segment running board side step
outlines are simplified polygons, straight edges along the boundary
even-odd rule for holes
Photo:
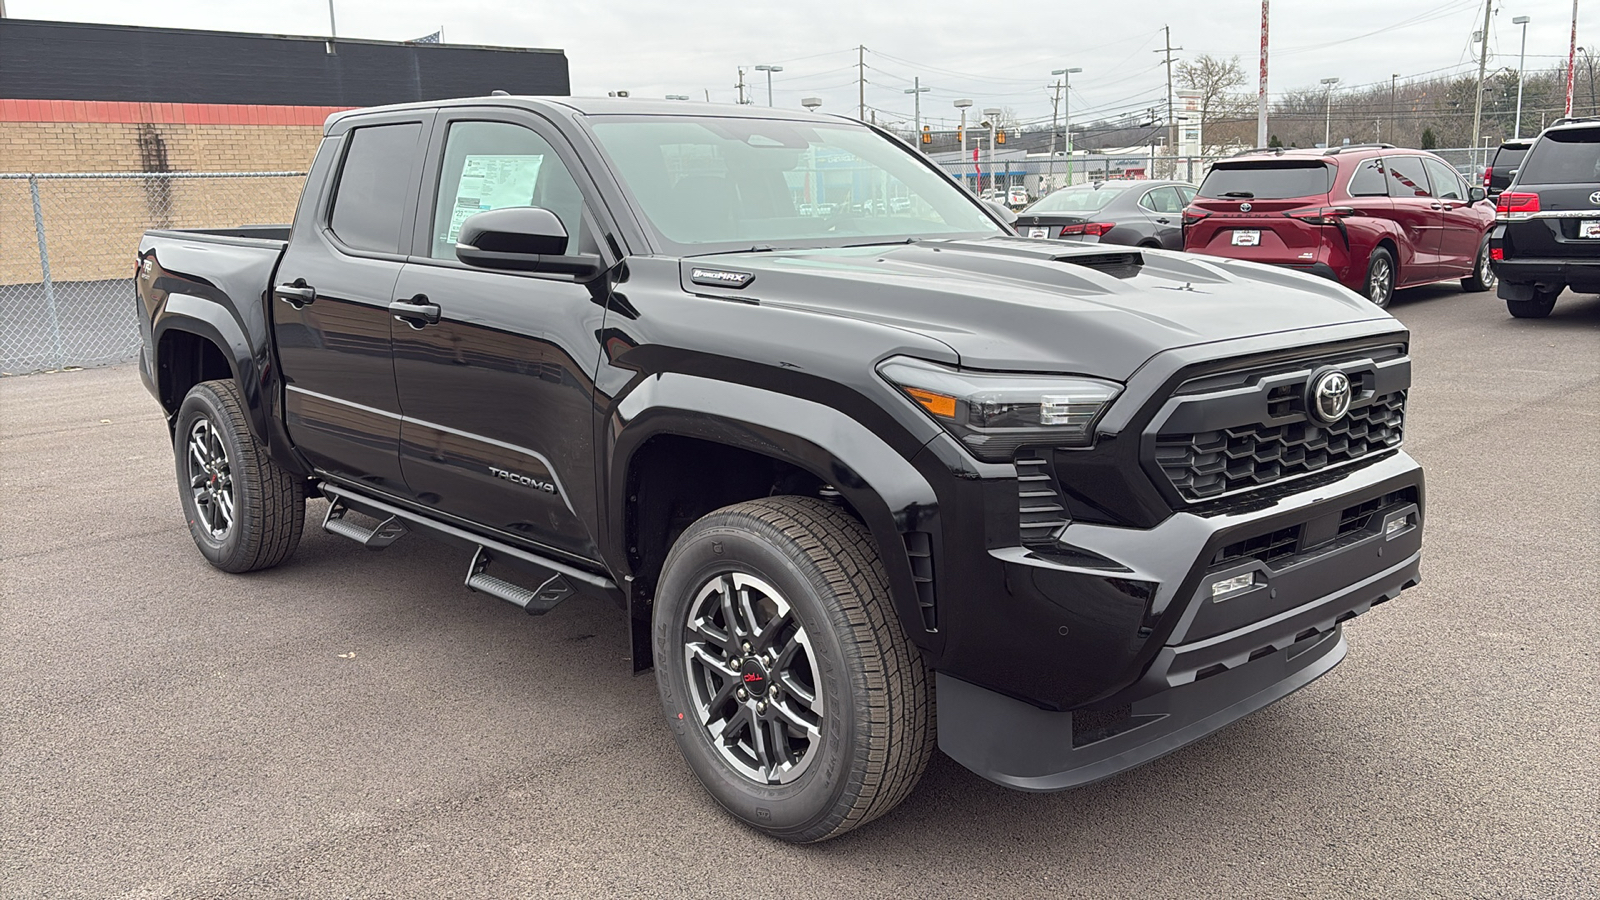
[[[469,566],[465,584],[472,591],[485,593],[519,606],[531,615],[541,615],[551,610],[574,594],[575,590],[560,573],[550,575],[536,588],[530,589],[488,574],[486,570],[493,557],[480,545]]]
[[[325,531],[348,538],[371,550],[382,550],[408,533],[408,528],[398,516],[390,515],[370,529],[343,518],[350,508],[343,498],[330,497],[330,504],[322,527]]]
[[[609,578],[531,551],[473,532],[425,514],[385,502],[326,481],[319,484],[317,489],[331,502],[325,530],[352,539],[372,549],[381,549],[411,531],[421,532],[446,543],[474,551],[465,582],[468,588],[512,603],[535,615],[546,613],[577,592],[610,599],[619,604],[625,603],[622,590]],[[529,588],[486,572],[491,563],[508,567],[537,587]],[[380,520],[376,527],[369,529],[344,518],[345,512],[354,512]]]

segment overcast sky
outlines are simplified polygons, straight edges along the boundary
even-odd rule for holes
[[[1051,69],[1082,67],[1071,83],[1072,117],[1092,118],[1165,105],[1161,26],[1169,25],[1177,59],[1200,55],[1239,56],[1255,87],[1260,0],[1150,0],[1128,3],[926,0],[893,3],[833,0],[661,2],[657,0],[334,0],[340,36],[389,40],[413,39],[443,28],[446,43],[562,48],[569,59],[573,94],[592,95],[622,88],[649,98],[676,94],[731,103],[740,65],[756,103],[767,103],[766,74],[752,71],[755,64],[783,65],[772,84],[774,105],[798,109],[802,97],[822,97],[824,112],[856,113],[856,45],[866,45],[866,102],[884,119],[912,118],[911,79],[921,76],[924,121],[953,120],[952,100],[971,97],[977,107],[1010,107],[1024,119],[1049,119]],[[1345,85],[1388,83],[1390,77],[1476,71],[1476,49],[1470,37],[1482,24],[1483,0],[1277,0],[1272,9],[1271,90],[1313,87],[1324,77],[1340,77]],[[328,33],[328,0],[5,0],[11,17],[321,36]],[[1516,67],[1521,31],[1511,18],[1528,14],[1528,68],[1545,68],[1566,59],[1571,8],[1568,0],[1506,0],[1498,2],[1490,33],[1490,66]],[[1600,27],[1600,10],[1591,9],[1577,31],[1580,46]]]

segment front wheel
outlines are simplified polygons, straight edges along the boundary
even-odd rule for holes
[[[1373,304],[1380,308],[1387,308],[1392,298],[1396,280],[1394,258],[1386,248],[1378,247],[1373,250],[1369,258],[1369,264],[1364,293]]]
[[[177,477],[182,505],[193,538],[202,555],[216,568],[236,574],[276,566],[293,552],[302,534],[305,512],[304,485],[276,464],[248,430],[243,395],[235,382],[218,380],[200,383],[190,390],[179,409],[174,437]]]
[[[1472,274],[1461,279],[1462,289],[1467,292],[1483,292],[1495,288],[1496,280],[1491,264],[1489,241],[1486,237],[1480,248]]]
[[[656,597],[653,626],[657,677],[663,708],[682,754],[709,793],[739,820],[785,841],[814,842],[837,836],[890,811],[907,796],[923,772],[935,745],[929,672],[892,611],[885,573],[866,528],[838,507],[814,498],[782,495],[727,507],[699,519],[678,538],[665,564]]]

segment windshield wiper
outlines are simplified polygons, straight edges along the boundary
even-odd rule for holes
[[[908,238],[843,245],[838,249],[846,249],[877,246],[902,245],[907,245],[915,243],[921,239],[915,237],[906,237]]]
[[[1255,198],[1255,193],[1248,191],[1230,191],[1221,194],[1222,197]]]

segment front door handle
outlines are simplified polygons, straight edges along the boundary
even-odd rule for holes
[[[1430,208],[1436,210],[1440,210],[1445,208],[1444,205],[1438,202],[1433,202],[1435,203],[1430,204]]]
[[[419,329],[427,325],[436,324],[441,320],[442,309],[436,304],[430,303],[426,295],[420,294],[412,298],[393,302],[388,305],[388,309],[395,318]]]
[[[301,283],[278,285],[273,292],[275,297],[286,302],[298,311],[316,300],[316,293],[313,287]]]

